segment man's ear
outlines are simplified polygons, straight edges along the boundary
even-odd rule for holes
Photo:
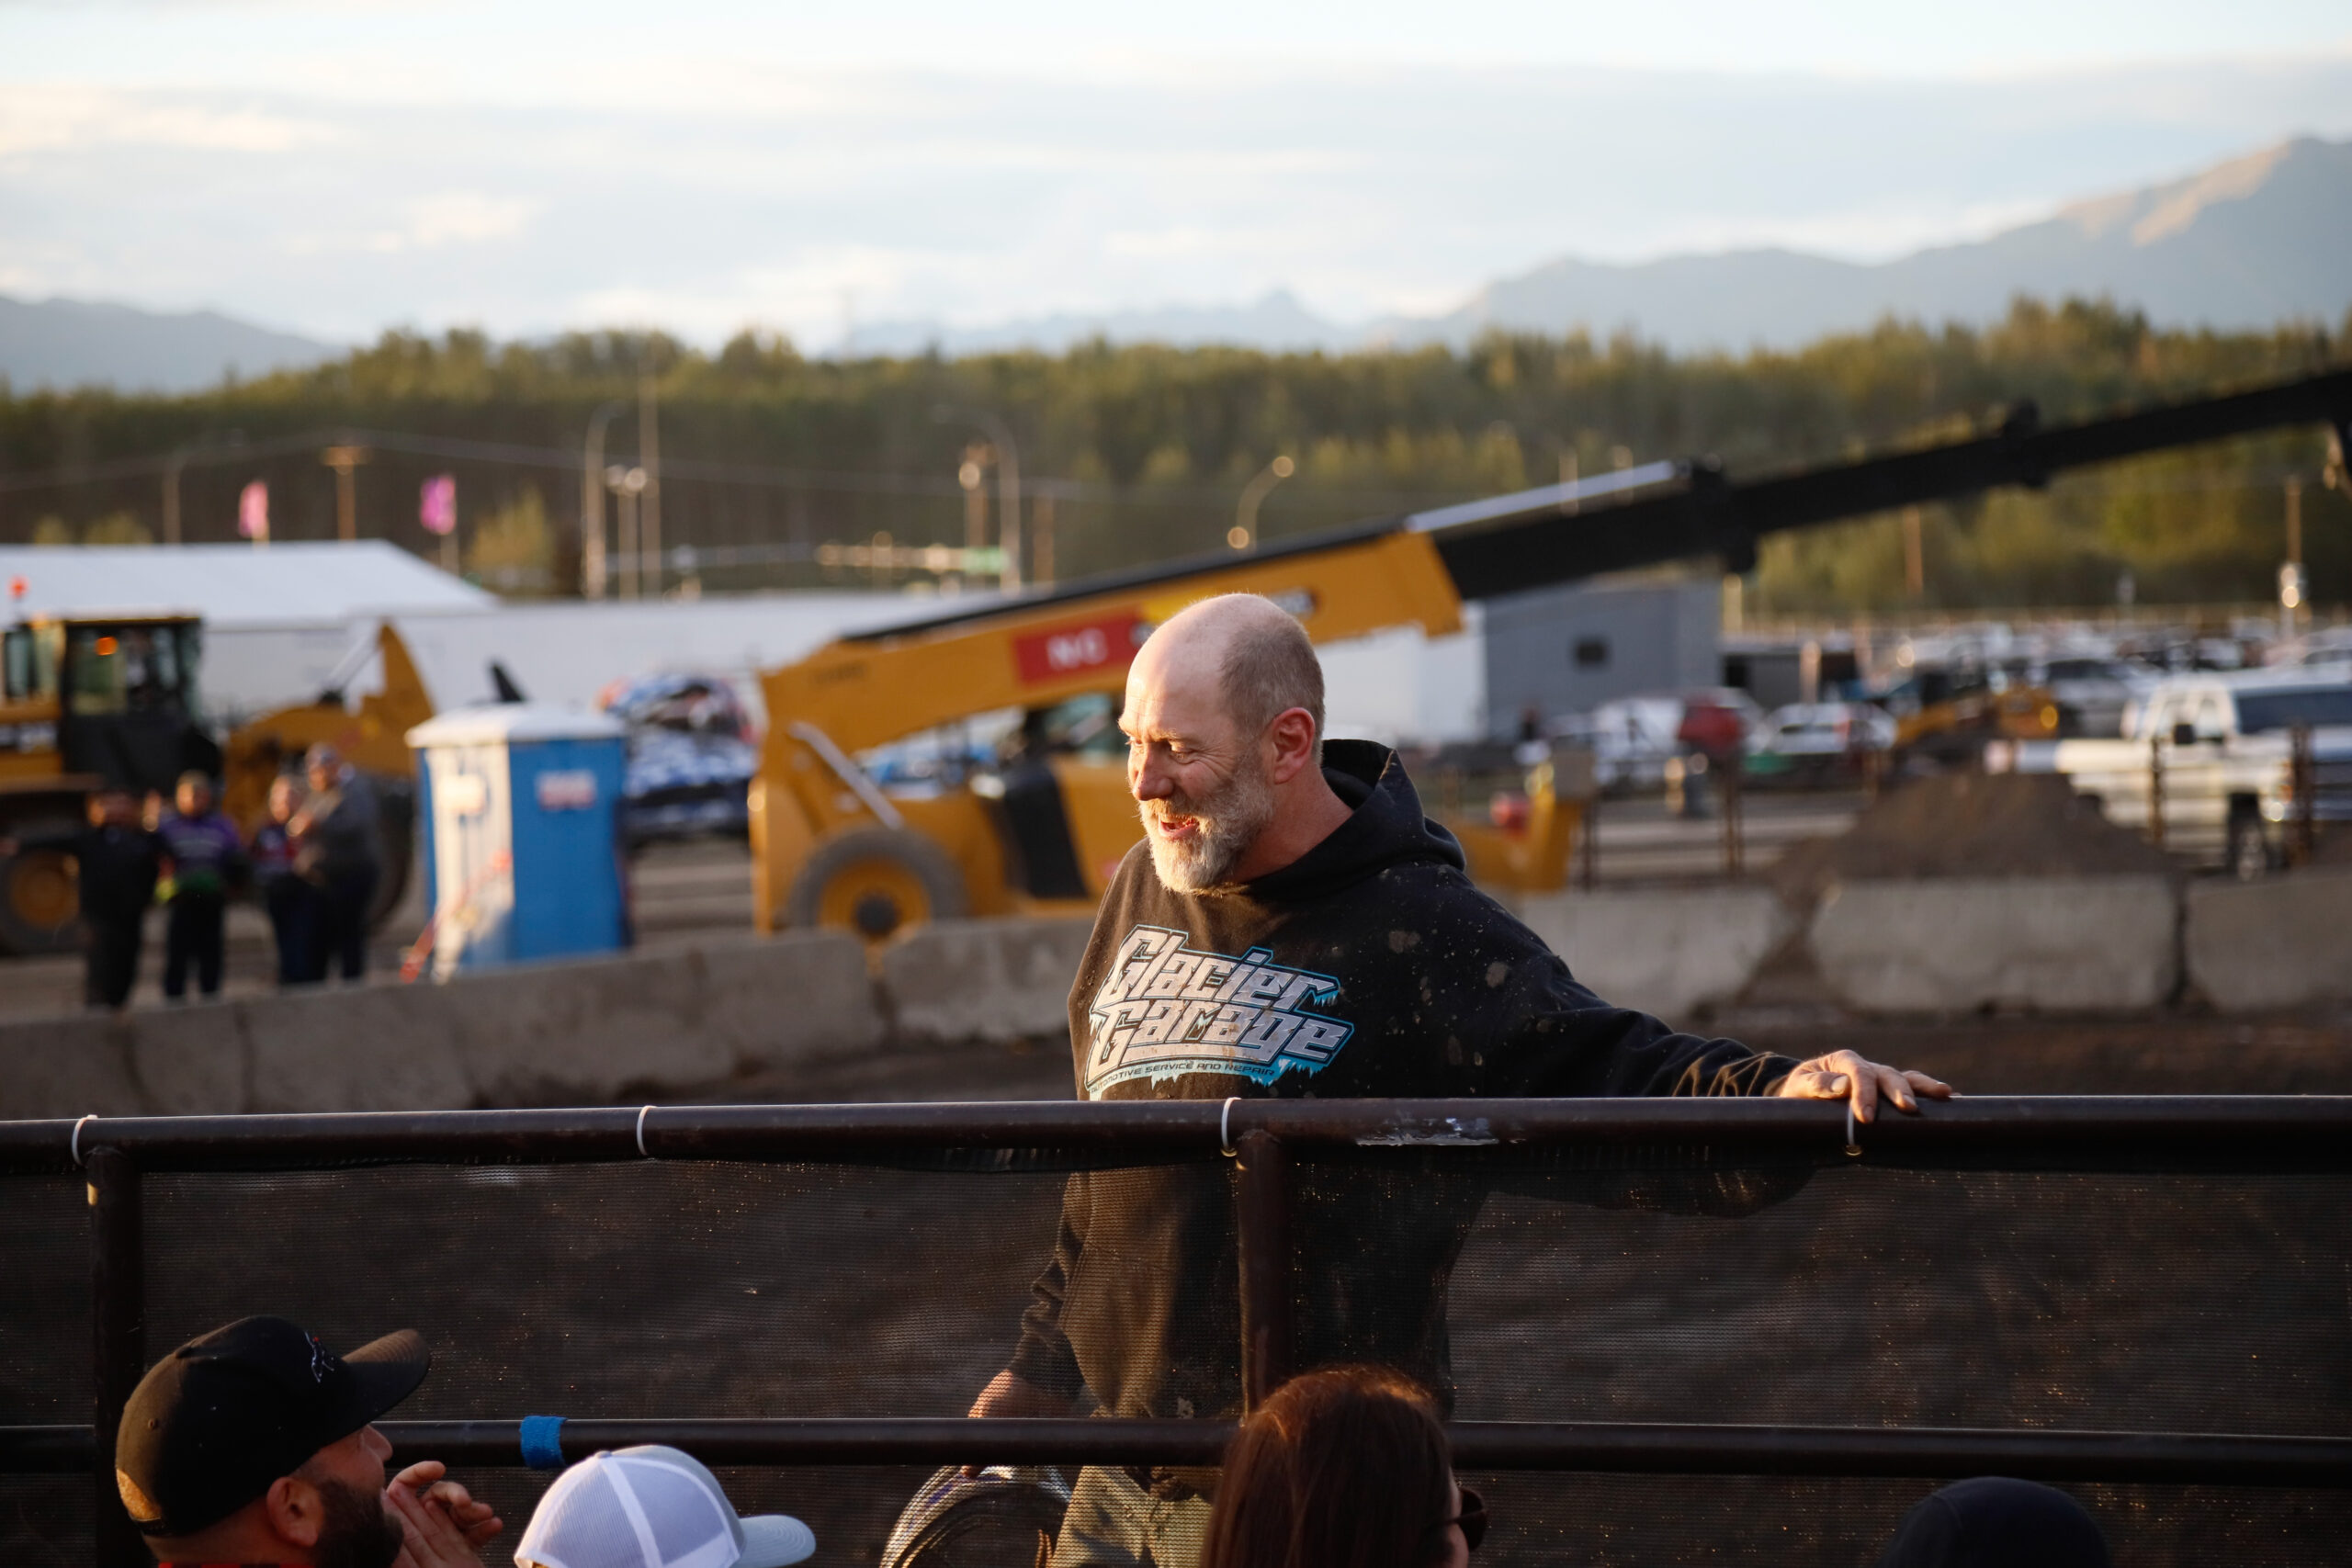
[[[1272,721],[1267,733],[1273,752],[1270,775],[1273,784],[1285,784],[1315,763],[1316,724],[1311,714],[1304,708],[1294,707],[1283,711]]]
[[[265,1513],[273,1533],[287,1543],[307,1549],[317,1545],[323,1524],[323,1498],[318,1487],[298,1476],[283,1476],[274,1482],[265,1498]]]

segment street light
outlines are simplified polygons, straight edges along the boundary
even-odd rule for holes
[[[605,485],[617,497],[616,542],[619,547],[619,597],[632,600],[638,597],[639,579],[639,501],[647,489],[648,476],[644,467],[625,467],[616,464],[604,469]]]
[[[617,400],[608,400],[596,408],[589,422],[583,445],[582,470],[581,584],[584,598],[600,600],[605,594],[607,570],[604,510],[605,479],[604,448],[607,423],[627,405]]]
[[[1295,463],[1288,455],[1279,455],[1257,474],[1243,490],[1237,510],[1236,525],[1227,534],[1227,543],[1237,551],[1248,550],[1254,545],[1257,534],[1257,521],[1260,506],[1266,495],[1282,481],[1295,474]]]
[[[1003,558],[1000,584],[1007,592],[1018,591],[1023,581],[1020,514],[1021,494],[1018,446],[1006,422],[989,412],[943,404],[934,406],[931,416],[935,423],[966,423],[979,429],[995,447],[1000,488],[1000,534]]]

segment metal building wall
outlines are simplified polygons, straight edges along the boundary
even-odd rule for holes
[[[1485,605],[1485,661],[1489,729],[1497,737],[1513,733],[1523,712],[1532,707],[1545,717],[1589,709],[1619,697],[1719,684],[1720,582],[1711,578],[1596,581],[1490,600]]]

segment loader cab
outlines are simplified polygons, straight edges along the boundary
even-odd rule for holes
[[[10,627],[0,640],[0,676],[4,676],[6,710],[15,720],[16,752],[52,751],[63,773],[99,780],[111,788],[168,792],[179,773],[191,768],[219,773],[220,751],[203,729],[197,677],[201,657],[201,623],[196,616],[114,616],[34,620]]]

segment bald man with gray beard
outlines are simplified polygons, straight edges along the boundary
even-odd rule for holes
[[[1842,1052],[1807,1063],[1676,1032],[1649,1015],[1610,1006],[1580,984],[1542,941],[1467,879],[1460,845],[1423,810],[1394,752],[1368,742],[1323,740],[1323,675],[1305,630],[1270,600],[1232,594],[1193,604],[1157,630],[1131,665],[1121,724],[1146,839],[1125,857],[1104,897],[1069,1002],[1076,1089],[1087,1100],[1543,1096],[1772,1095],[1849,1100],[1866,1122],[1883,1098],[1906,1112],[1947,1086]],[[1010,1363],[972,1406],[974,1416],[1063,1416],[1086,1402],[1120,1417],[1234,1415],[1240,1404],[1239,1326],[1229,1176],[1216,1166],[1080,1172],[1069,1181],[1059,1231]],[[1439,1177],[1398,1185],[1373,1176],[1319,1182],[1297,1194],[1291,1234],[1305,1309],[1293,1326],[1297,1365],[1376,1361],[1404,1370],[1452,1402],[1443,1287],[1486,1194],[1479,1181]],[[1092,1468],[1080,1475],[1052,1564],[1188,1567],[1196,1561],[1212,1473]],[[1690,1201],[1731,1211],[1777,1195],[1741,1190],[1736,1174]]]

